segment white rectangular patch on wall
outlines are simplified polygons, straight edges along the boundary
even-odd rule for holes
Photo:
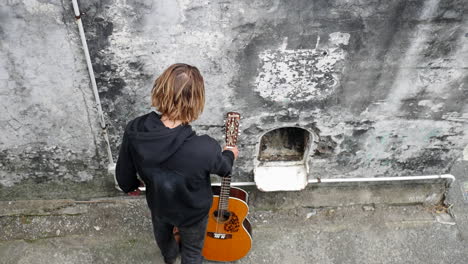
[[[306,168],[303,164],[297,165],[293,165],[285,166],[279,162],[276,164],[269,164],[266,166],[260,166],[256,167],[254,172],[255,182],[259,190],[267,192],[274,191],[295,191],[302,190],[306,187],[307,183],[307,172]]]

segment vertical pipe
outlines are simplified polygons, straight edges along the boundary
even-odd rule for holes
[[[114,163],[111,150],[110,145],[107,129],[107,126],[105,121],[103,112],[100,100],[96,82],[92,64],[88,48],[87,42],[85,37],[83,25],[81,19],[81,14],[79,10],[77,0],[72,0],[73,7],[76,19],[78,26],[83,49],[85,56],[89,75],[91,82],[98,113],[100,119],[100,123],[104,138],[106,142],[107,152],[109,162],[109,166]]]

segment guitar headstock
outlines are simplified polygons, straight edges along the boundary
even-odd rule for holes
[[[232,147],[236,146],[239,133],[239,125],[240,127],[239,121],[241,117],[239,113],[235,112],[228,112],[226,116],[225,125],[225,133],[226,145]]]

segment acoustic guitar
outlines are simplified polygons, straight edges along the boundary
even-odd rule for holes
[[[204,247],[202,253],[205,259],[213,261],[235,261],[245,256],[251,248],[252,244],[252,230],[250,222],[246,219],[249,209],[247,203],[248,195],[244,190],[230,186],[231,177],[223,177],[221,186],[212,186],[214,196],[212,205],[210,209]],[[230,112],[227,115],[225,127],[225,137],[227,146],[236,146],[239,128],[240,113]]]

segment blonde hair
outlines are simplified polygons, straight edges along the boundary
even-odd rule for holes
[[[184,124],[186,124],[197,119],[204,109],[205,98],[204,81],[199,71],[196,67],[186,64],[178,63],[170,66],[157,78],[152,89],[152,104],[159,112],[170,120],[180,120]]]

